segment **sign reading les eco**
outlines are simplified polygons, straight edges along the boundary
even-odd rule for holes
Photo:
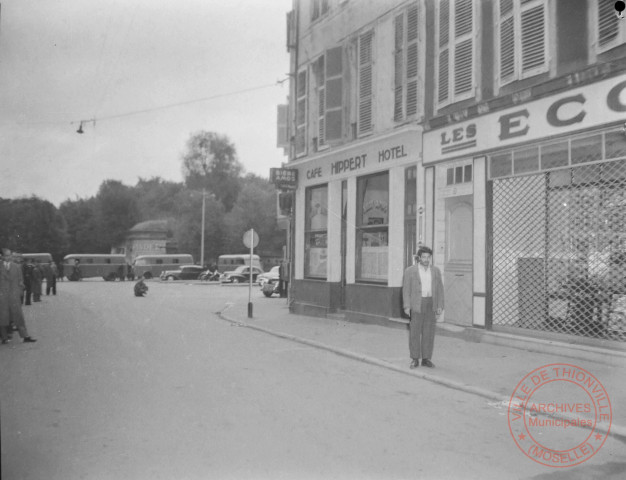
[[[491,114],[461,123],[455,126],[428,132],[424,135],[424,164],[490,149],[498,148],[521,142],[538,139],[625,120],[626,104],[626,77],[622,76],[617,78],[596,83],[588,86],[575,89],[557,96],[532,102],[525,105],[496,114]]]

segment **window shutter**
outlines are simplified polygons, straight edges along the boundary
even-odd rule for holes
[[[544,5],[540,5],[536,7],[523,12],[521,16],[521,34],[522,56],[522,73],[535,69],[543,67],[546,62],[545,47],[545,12]]]
[[[440,2],[439,17],[439,31],[438,86],[438,103],[447,103],[449,96],[449,37],[450,21],[449,0],[443,0]]]
[[[298,73],[296,90],[297,94],[296,109],[296,129],[295,144],[296,154],[301,154],[306,152],[306,103],[307,81],[307,74],[306,69]]]
[[[404,114],[403,109],[403,85],[404,65],[403,58],[404,52],[403,48],[404,42],[404,14],[395,17],[395,43],[394,66],[394,120],[398,121],[403,119]]]
[[[372,128],[372,101],[373,87],[372,83],[373,79],[372,50],[373,31],[362,34],[359,38],[359,112],[358,133],[369,132]]]
[[[407,79],[406,96],[406,116],[417,115],[418,99],[418,22],[418,8],[416,4],[407,11],[407,46],[406,75]]]
[[[325,141],[341,139],[342,135],[343,117],[343,59],[342,47],[337,47],[327,51],[326,56],[326,83],[325,94],[326,98],[325,119]]]
[[[288,133],[288,105],[277,105],[277,148],[289,148]]]
[[[455,7],[455,38],[457,41],[454,51],[454,95],[456,96],[471,93],[473,85],[473,25],[474,25],[472,0],[459,0]],[[461,36],[465,39],[460,40]]]
[[[318,91],[318,140],[317,145],[321,146],[325,144],[325,136],[326,124],[325,120],[326,108],[326,93],[325,66],[324,56],[322,55],[319,59],[316,66],[317,74],[317,80],[316,80]]]
[[[515,70],[515,58],[514,53],[515,49],[514,26],[514,21],[512,16],[503,20],[501,17],[500,28],[500,78],[501,82],[505,82],[509,80],[514,76]]]
[[[619,34],[619,23],[620,21],[615,14],[614,6],[613,2],[608,1],[598,0],[598,46],[603,47],[617,39]]]

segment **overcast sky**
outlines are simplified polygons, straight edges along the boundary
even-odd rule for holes
[[[291,0],[5,0],[0,0],[0,198],[13,198],[36,195],[57,205],[67,199],[93,197],[104,179],[115,179],[134,186],[139,177],[182,181],[181,160],[187,140],[193,132],[205,130],[227,135],[236,146],[238,157],[247,171],[268,177],[270,167],[279,167],[286,158],[276,146],[276,104],[286,103],[289,82],[277,86],[276,81],[285,79],[289,67],[285,41],[286,13],[291,9]],[[83,125],[84,134],[75,133],[81,120],[96,119]]]

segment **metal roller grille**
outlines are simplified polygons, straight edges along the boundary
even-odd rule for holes
[[[493,180],[493,305],[493,324],[620,341],[626,341],[626,160],[617,160],[531,175]]]

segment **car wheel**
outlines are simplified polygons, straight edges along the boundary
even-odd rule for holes
[[[270,291],[263,291],[263,293],[267,298],[268,296],[268,298],[272,296],[272,292]]]
[[[175,278],[173,275],[169,275],[168,277],[167,275],[167,280],[171,281],[176,279]]]

